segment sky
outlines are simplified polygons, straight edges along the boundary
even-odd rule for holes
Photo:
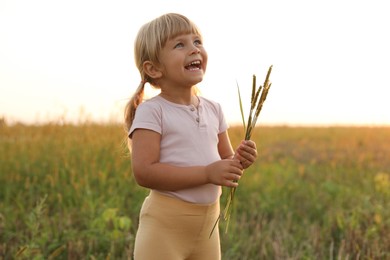
[[[388,5],[385,0],[330,0],[324,1],[314,0],[230,1],[195,1],[151,0],[147,1],[91,0],[0,0],[0,118],[5,118],[7,122],[39,123],[52,122],[121,122],[123,118],[123,107],[138,85],[140,78],[133,59],[133,43],[139,28],[145,23],[165,13],[175,12],[184,14],[199,26],[204,38],[204,45],[208,53],[208,66],[205,78],[199,85],[202,95],[220,103],[230,124],[240,123],[241,119],[237,94],[237,83],[240,87],[245,113],[248,114],[252,75],[256,74],[259,84],[263,81],[269,66],[274,65],[271,77],[272,85],[257,124],[280,125],[365,125],[373,126],[390,125],[390,105],[388,91],[390,87],[390,47]],[[148,96],[156,94],[148,89]]]

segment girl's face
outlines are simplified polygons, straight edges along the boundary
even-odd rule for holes
[[[162,72],[161,83],[166,84],[181,86],[191,87],[202,81],[207,67],[207,52],[203,47],[201,37],[194,34],[184,34],[167,41],[165,45],[162,49],[160,55],[161,68]]]

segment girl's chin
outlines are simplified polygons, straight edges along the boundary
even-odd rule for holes
[[[196,79],[194,79],[191,81],[193,85],[197,84],[203,81],[203,77],[203,76]]]

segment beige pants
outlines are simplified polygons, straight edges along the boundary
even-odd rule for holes
[[[208,205],[196,204],[190,203],[152,191],[148,197],[144,201],[140,214],[140,222],[135,241],[134,260],[216,260],[221,259],[219,233],[217,226],[210,238],[209,236],[215,222],[219,215],[219,202]]]

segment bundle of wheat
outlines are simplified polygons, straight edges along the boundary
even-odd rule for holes
[[[255,129],[256,123],[271,86],[269,79],[272,69],[272,64],[268,70],[264,83],[261,87],[261,84],[256,90],[256,75],[253,75],[252,89],[251,98],[251,104],[249,113],[249,117],[246,124],[241,97],[240,89],[237,83],[237,86],[239,102],[241,115],[243,123],[245,134],[245,140],[250,140],[253,130]],[[213,232],[219,221],[222,217],[227,223],[225,232],[227,232],[229,225],[230,217],[235,195],[236,187],[232,187],[227,198],[226,204],[224,209],[217,220],[210,234],[210,237]]]

